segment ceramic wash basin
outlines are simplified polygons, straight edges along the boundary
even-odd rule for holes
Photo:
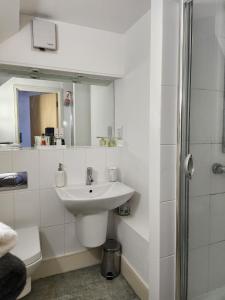
[[[76,216],[76,231],[78,239],[83,246],[90,248],[102,245],[106,240],[108,220],[108,212],[113,209],[123,204],[131,198],[135,191],[125,184],[118,182],[114,182],[110,183],[106,183],[80,186],[76,185],[59,188],[55,188],[57,194],[64,205],[72,214]]]
[[[120,182],[108,182],[110,183],[94,184],[89,186],[85,185],[81,186],[68,186],[61,188],[56,188],[57,195],[61,200],[66,208],[74,215],[86,215],[93,214],[114,209],[119,206],[123,204],[131,198],[134,193],[134,189]]]

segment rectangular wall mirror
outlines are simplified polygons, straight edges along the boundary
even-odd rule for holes
[[[90,78],[83,75],[77,78],[74,74],[58,74],[54,72],[43,72],[26,68],[21,69],[19,68],[7,70],[0,67],[0,144],[18,144],[23,147],[32,147],[36,145],[44,145],[91,146],[99,145],[99,141],[101,137],[106,137],[113,136],[115,132],[115,111],[114,88],[113,79]]]

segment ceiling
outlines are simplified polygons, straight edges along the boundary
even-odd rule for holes
[[[150,0],[37,0],[21,0],[21,13],[29,15],[43,17],[84,26],[120,33],[124,32],[128,29],[142,16],[150,9]]]

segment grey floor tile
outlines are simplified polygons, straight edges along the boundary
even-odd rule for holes
[[[23,299],[26,300],[121,300],[139,300],[139,299],[123,277],[121,275],[113,280],[109,281],[102,277],[100,273],[100,266],[94,266],[92,267],[86,268],[62,274],[53,276],[35,281],[32,285],[32,290],[30,294]]]

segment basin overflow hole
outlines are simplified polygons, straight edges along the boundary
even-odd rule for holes
[[[89,193],[92,193],[93,192],[92,188],[90,191],[89,189]]]

